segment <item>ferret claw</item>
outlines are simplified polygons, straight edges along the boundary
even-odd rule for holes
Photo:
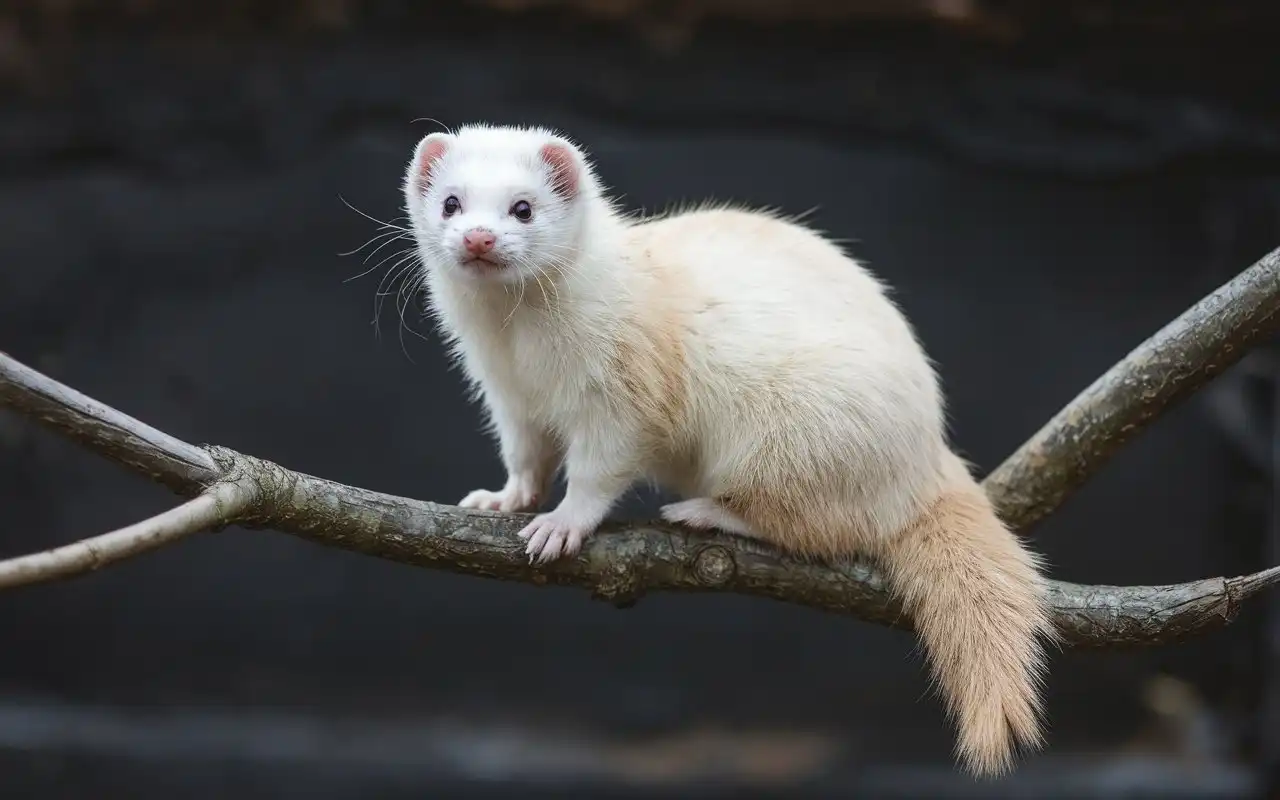
[[[522,539],[528,540],[525,552],[529,555],[530,563],[546,564],[562,556],[571,557],[578,553],[588,533],[552,512],[537,517],[517,534]]]

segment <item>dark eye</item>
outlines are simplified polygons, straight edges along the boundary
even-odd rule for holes
[[[531,220],[532,214],[532,208],[528,202],[522,200],[514,204],[511,208],[510,213],[522,222],[527,222]]]
[[[456,214],[461,208],[461,204],[457,197],[452,195],[447,197],[443,205],[443,212],[446,217]]]

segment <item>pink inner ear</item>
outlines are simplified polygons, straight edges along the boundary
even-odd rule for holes
[[[544,162],[550,166],[552,171],[552,186],[555,191],[569,198],[573,197],[579,192],[579,168],[577,160],[573,152],[565,145],[558,143],[550,143],[543,146],[540,151],[540,156]]]
[[[425,189],[428,185],[432,168],[438,160],[443,156],[447,149],[447,141],[442,138],[429,137],[419,146],[416,167],[421,186]]]

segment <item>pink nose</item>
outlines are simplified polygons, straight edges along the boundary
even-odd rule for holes
[[[465,233],[463,239],[464,246],[470,254],[478,256],[487,253],[492,250],[496,241],[494,234],[489,231],[477,228]]]

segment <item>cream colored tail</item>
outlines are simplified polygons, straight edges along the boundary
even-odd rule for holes
[[[879,556],[914,623],[931,663],[933,675],[958,730],[957,757],[974,776],[1000,776],[1012,768],[1018,746],[1037,750],[1042,743],[1040,690],[1044,668],[1044,643],[1054,635],[1047,611],[1045,589],[1037,558],[1023,546],[996,516],[982,489],[967,474],[911,526],[893,539]]]

